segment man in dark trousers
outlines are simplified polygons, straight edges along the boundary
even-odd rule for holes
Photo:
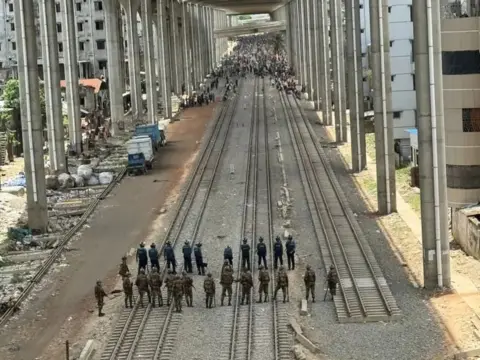
[[[274,267],[276,270],[278,266],[278,262],[280,262],[280,265],[283,265],[283,245],[279,236],[276,236],[276,240],[274,246]]]
[[[154,266],[158,270],[160,269],[158,257],[158,251],[156,248],[156,247],[155,243],[152,243],[149,250],[148,251],[148,255],[150,259],[150,263],[153,270]]]
[[[194,249],[194,252],[196,264],[198,272],[198,275],[205,275],[205,266],[201,249],[202,244],[201,243],[197,243]]]
[[[170,266],[172,266],[172,273],[175,274],[176,274],[176,261],[174,251],[170,241],[167,241],[164,251],[164,256],[167,263],[167,269],[170,269]]]
[[[146,243],[142,242],[137,250],[136,254],[136,258],[138,265],[138,274],[142,268],[145,272],[146,271],[148,263],[148,258],[147,251],[145,248],[145,244]]]
[[[268,270],[266,258],[267,250],[263,237],[259,237],[259,242],[257,245],[258,267],[259,266],[260,266],[263,259],[263,264],[266,270],[267,268]]]
[[[184,266],[185,270],[187,273],[191,273],[193,272],[192,267],[192,259],[191,257],[192,253],[192,249],[190,244],[189,241],[185,241],[185,243],[182,250],[184,259]]]
[[[233,252],[230,246],[227,246],[224,250],[224,260],[227,260],[230,265],[233,265]]]
[[[288,269],[290,270],[294,270],[295,268],[295,261],[294,256],[296,248],[292,235],[289,235],[286,244],[286,249],[288,264]]]
[[[249,272],[251,270],[250,265],[250,251],[251,249],[247,239],[248,238],[244,238],[243,240],[243,244],[241,245],[242,263],[242,267],[246,268]]]

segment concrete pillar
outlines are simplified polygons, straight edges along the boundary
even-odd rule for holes
[[[395,153],[394,153],[393,130],[392,98],[389,44],[388,21],[388,4],[383,0],[370,0],[371,45],[372,63],[374,90],[375,127],[377,174],[377,186],[378,210],[380,214],[387,214],[396,211]]]
[[[306,78],[306,90],[309,96],[308,100],[310,101],[312,100],[313,88],[312,67],[313,63],[312,51],[311,40],[313,34],[311,30],[311,15],[310,0],[303,0],[304,12],[305,17],[304,21],[305,27],[305,56]]]
[[[329,30],[328,1],[317,1],[317,10],[318,15],[317,18],[319,22],[318,42],[319,56],[319,77],[321,98],[322,116],[322,123],[327,126],[332,125],[332,101],[330,61],[330,45]]]
[[[415,79],[418,120],[419,165],[421,194],[422,235],[423,251],[424,285],[426,289],[434,289],[438,287],[449,287],[451,283],[450,267],[446,186],[445,135],[444,120],[442,66],[440,5],[434,1],[429,8],[426,0],[417,0],[413,2],[414,48],[416,75]],[[436,258],[441,253],[441,270]],[[429,37],[433,40],[430,44]]]
[[[169,56],[166,50],[166,45],[168,44],[167,31],[167,20],[166,22],[167,15],[165,10],[166,8],[166,0],[157,0],[157,11],[158,47],[159,57],[158,65],[159,67],[158,72],[160,79],[159,79],[161,91],[164,118],[168,119],[172,118],[171,86]]]
[[[347,114],[346,116],[347,108],[347,92],[345,60],[345,31],[344,26],[343,5],[344,1],[339,0],[337,3],[338,10],[336,13],[338,20],[337,22],[339,31],[338,37],[339,57],[340,90],[341,102],[340,101],[341,108],[340,110],[342,114],[344,121],[341,123],[342,127],[341,135],[342,133],[342,142],[348,142],[348,135]]]
[[[211,63],[211,71],[216,65],[216,53],[214,37],[214,10],[213,8],[209,8],[209,21],[210,39],[210,43]]]
[[[17,57],[19,84],[22,132],[27,192],[27,203],[28,225],[31,229],[39,230],[45,233],[48,223],[48,219],[43,152],[43,131],[41,113],[37,57],[36,30],[34,21],[35,15],[33,0],[15,0],[14,5],[14,10],[16,29]]]
[[[153,39],[153,9],[151,0],[141,0],[141,8],[142,28],[144,44],[144,58],[145,64],[146,84],[147,106],[147,111],[148,123],[152,124],[156,124],[157,120],[156,116],[158,111],[157,80],[155,70],[155,63]]]
[[[111,127],[110,131],[113,137],[120,133],[120,128],[124,127],[124,109],[123,102],[124,76],[122,64],[124,61],[124,54],[122,48],[120,33],[118,24],[119,14],[119,4],[117,0],[104,0],[103,3],[105,6],[105,19],[106,31],[108,79],[111,120]]]
[[[201,30],[203,47],[202,45],[203,59],[203,66],[202,81],[208,71],[209,65],[209,61],[208,40],[208,25],[206,15],[206,7],[202,5],[201,10],[202,28]]]
[[[296,27],[297,29],[297,36],[297,41],[298,67],[297,72],[300,83],[304,83],[304,73],[303,62],[304,60],[302,44],[302,17],[301,8],[300,6],[301,0],[296,0],[296,17],[295,21],[297,25]]]
[[[138,34],[137,17],[140,5],[139,0],[125,0],[124,5],[126,16],[127,30],[128,52],[129,81],[133,118],[135,121],[143,116],[143,104],[141,88],[140,63],[140,47]],[[143,33],[145,31],[142,27]]]
[[[60,82],[61,79],[58,52],[58,46],[56,22],[56,11],[54,2],[47,0],[40,0],[38,3],[39,7],[40,27],[42,49],[44,80],[45,105],[48,137],[50,166],[50,171],[57,174],[66,172],[66,166],[64,134]]]
[[[346,99],[344,97],[344,82],[342,82],[342,64],[345,60],[342,56],[342,43],[341,39],[343,35],[343,28],[341,20],[341,2],[338,0],[331,0],[330,3],[331,38],[333,68],[334,98],[335,127],[336,141],[338,142],[342,142],[346,141],[346,135],[345,131],[346,121],[345,104]]]
[[[349,94],[348,98],[350,114],[351,145],[352,157],[352,168],[354,172],[360,172],[366,167],[366,151],[363,106],[363,81],[359,81],[359,78],[362,79],[362,71],[361,62],[359,68],[357,52],[361,52],[361,43],[358,42],[357,33],[360,34],[360,24],[357,17],[360,13],[359,0],[346,0],[345,6],[347,42],[347,56],[346,56],[348,67],[348,88]]]
[[[195,4],[188,4],[189,18],[189,35],[191,47],[190,51],[191,55],[191,85],[193,91],[197,88],[198,66],[197,62],[198,57],[197,52],[197,42],[196,31]]]
[[[64,51],[65,67],[66,89],[66,98],[69,128],[69,135],[71,150],[77,154],[81,154],[81,144],[82,140],[81,121],[79,86],[79,79],[77,58],[77,47],[76,26],[74,8],[73,2],[68,0],[62,0],[61,5],[64,34]]]
[[[179,81],[179,70],[178,65],[179,61],[178,56],[178,50],[177,52],[178,45],[177,26],[178,24],[177,19],[177,15],[175,7],[176,2],[175,0],[171,0],[169,5],[170,9],[170,26],[171,42],[172,66],[172,85],[177,96],[180,92],[181,88],[181,84]]]
[[[190,94],[191,89],[190,78],[190,69],[191,67],[189,59],[189,53],[190,47],[188,42],[189,36],[189,26],[190,20],[189,22],[187,7],[187,3],[183,2],[182,5],[182,30],[183,42],[184,60],[183,64],[184,68],[184,81],[187,94]]]
[[[201,34],[203,23],[202,25],[201,10],[201,6],[197,4],[196,8],[196,12],[197,34],[196,33],[197,41],[197,52],[198,57],[197,59],[198,63],[198,67],[197,80],[199,84],[203,81],[204,71],[203,63],[202,34]]]
[[[294,62],[292,56],[292,43],[291,38],[292,34],[291,11],[291,2],[290,2],[285,5],[286,17],[285,22],[286,20],[286,48],[287,58],[289,62],[290,66],[294,66]]]
[[[305,4],[306,0],[298,0],[300,4],[300,9],[299,13],[300,17],[300,29],[301,51],[301,66],[302,70],[301,73],[302,77],[301,80],[301,84],[304,85],[308,82],[308,78],[307,63],[308,62],[307,55],[306,31],[306,9]]]

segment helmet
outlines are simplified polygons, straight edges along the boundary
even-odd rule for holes
[[[330,267],[331,270],[335,269],[335,266],[332,264]]]
[[[145,245],[144,241],[143,243],[142,241],[140,244],[140,247],[144,247]]]
[[[156,273],[158,270],[156,266],[152,267],[152,272]]]
[[[141,268],[143,269],[140,269],[140,273],[143,274],[145,274],[145,269]]]
[[[185,245],[189,245],[189,241],[187,239],[185,242]]]
[[[228,265],[229,263],[229,261],[228,260],[224,260],[224,265]]]
[[[243,243],[247,243],[248,240],[245,238],[243,239]]]
[[[101,280],[97,280],[96,283],[98,285],[102,284],[101,283]]]
[[[124,255],[123,257],[122,255],[122,260],[126,260],[127,258],[128,257]]]
[[[208,277],[212,277],[212,274],[210,273],[207,274]]]
[[[307,270],[310,270],[311,268],[312,267],[308,264],[306,267]]]
[[[291,240],[293,239],[292,235],[288,235],[288,239]]]
[[[263,265],[260,265],[259,268],[259,270],[262,270],[263,269]]]
[[[130,277],[131,276],[130,272],[126,272],[125,277]]]
[[[150,246],[153,248],[157,247],[156,246],[155,242],[154,244],[153,242]]]
[[[262,242],[264,241],[263,237],[259,237],[259,241]]]
[[[277,235],[276,237],[276,241],[280,241],[280,239],[281,241],[280,236]]]
[[[202,246],[202,242],[201,244],[200,242],[196,244],[197,247],[201,247]]]
[[[168,241],[167,240],[166,245],[171,245],[171,243],[172,242]]]

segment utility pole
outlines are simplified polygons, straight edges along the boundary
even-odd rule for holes
[[[393,132],[392,95],[389,48],[388,15],[388,7],[387,0],[370,0],[371,45],[373,78],[374,86],[374,108],[375,136],[377,169],[377,188],[378,210],[379,214],[389,214],[396,211],[395,153],[394,155]]]
[[[430,289],[449,287],[451,282],[448,234],[448,223],[446,185],[445,141],[442,66],[440,6],[439,1],[425,0],[415,0],[413,3],[414,45],[416,93],[417,104],[419,156],[421,160],[419,166],[421,197],[422,238],[423,247],[424,287]]]

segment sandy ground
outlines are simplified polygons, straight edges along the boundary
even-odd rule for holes
[[[452,292],[441,294],[433,294],[425,299],[434,309],[445,328],[446,335],[452,342],[455,348],[454,352],[465,356],[471,351],[480,350],[480,281],[478,277],[480,270],[480,262],[465,254],[462,250],[452,246],[451,257]],[[423,287],[423,267],[421,237],[421,222],[415,211],[397,193],[397,213],[386,216],[377,216],[377,222],[385,234],[391,248],[395,250],[398,260],[408,269],[413,287]],[[351,175],[358,189],[362,194],[372,213],[376,212],[377,206],[375,180],[376,174],[376,168],[374,160],[367,159],[368,169],[359,174]],[[350,143],[338,147],[347,167],[351,162],[351,152]],[[330,141],[334,139],[334,128],[328,126],[327,130],[330,136]]]
[[[93,294],[93,288],[97,279],[102,279],[107,292],[112,291],[117,284],[117,272],[121,256],[144,240],[155,240],[162,222],[162,214],[174,200],[166,201],[171,196],[175,196],[198,150],[201,141],[216,105],[186,110],[181,121],[172,123],[167,130],[169,143],[166,148],[161,149],[153,170],[145,176],[126,177],[118,187],[114,189],[111,196],[103,202],[81,234],[71,245],[72,251],[66,253],[62,264],[57,264],[52,274],[42,282],[21,311],[0,333],[0,358],[4,360],[61,359],[65,358],[65,341],[69,339],[71,346],[71,354],[79,353],[85,344],[85,334],[96,333],[101,329],[101,324],[94,322],[90,324],[91,318],[98,319],[91,314],[96,312]],[[108,314],[116,301],[108,301],[105,310]],[[107,316],[100,321],[107,322],[114,320]],[[113,294],[112,299],[120,296]]]

